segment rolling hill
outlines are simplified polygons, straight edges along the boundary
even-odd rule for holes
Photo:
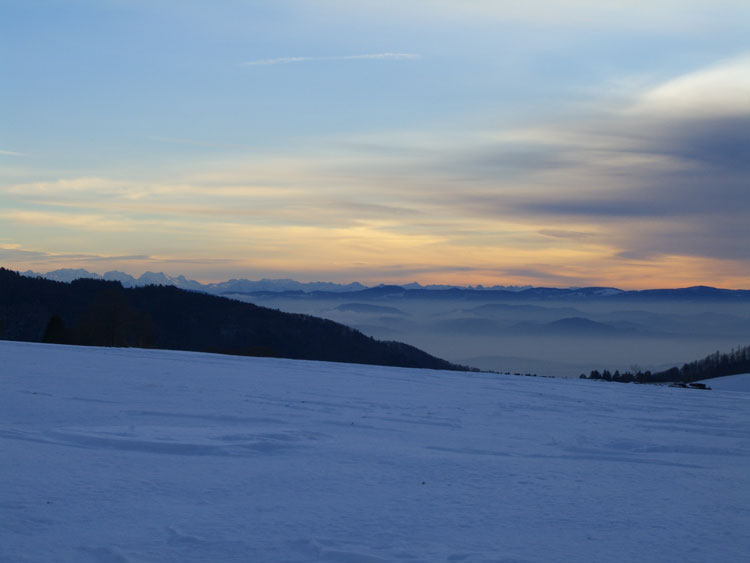
[[[213,352],[240,355],[264,356],[439,369],[458,369],[462,368],[430,355],[412,346],[398,342],[376,340],[344,325],[307,315],[288,313],[199,292],[186,291],[172,286],[150,286],[125,288],[117,281],[80,279],[67,283],[23,276],[6,269],[0,269],[0,338],[9,340],[38,341],[85,345],[154,348]]]

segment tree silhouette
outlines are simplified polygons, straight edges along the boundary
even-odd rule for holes
[[[58,314],[53,314],[50,318],[45,329],[42,340],[46,343],[52,343],[63,344],[68,343],[69,339],[63,320]]]

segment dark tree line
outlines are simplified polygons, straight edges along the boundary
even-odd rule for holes
[[[665,378],[664,381],[682,381],[687,383],[699,380],[750,372],[750,346],[736,348],[727,353],[716,352],[700,360],[684,364],[681,368],[674,367],[669,370],[655,374],[658,377]],[[680,379],[666,379],[676,376]]]
[[[598,380],[610,381],[624,383],[648,383],[653,374],[649,371],[634,370],[628,371],[622,373],[617,370],[613,373],[606,369],[605,369],[600,372],[599,370],[592,370],[588,376],[581,374],[580,378]]]
[[[84,345],[173,349],[256,356],[263,356],[438,369],[467,369],[435,357],[404,343],[378,341],[344,325],[307,315],[287,313],[221,297],[164,286],[125,288],[118,282],[84,279],[66,283],[27,277],[0,267],[0,339]]]
[[[674,367],[660,372],[652,373],[648,371],[633,370],[622,374],[618,371],[612,373],[608,370],[592,370],[588,376],[581,374],[581,378],[621,382],[656,383],[678,382],[689,383],[705,379],[745,373],[750,373],[750,346],[734,348],[728,353],[716,352],[702,359],[687,363],[680,367]]]

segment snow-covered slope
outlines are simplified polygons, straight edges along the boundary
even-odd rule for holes
[[[714,390],[725,391],[733,391],[750,392],[750,374],[739,374],[703,380],[701,382],[706,384]]]
[[[368,562],[653,561],[740,562],[750,553],[750,395],[570,380],[559,380],[143,350],[82,348],[0,341],[0,483],[0,561],[7,562],[300,562],[307,561]]]

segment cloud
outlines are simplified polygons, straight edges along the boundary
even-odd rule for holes
[[[497,128],[378,132],[322,138],[283,152],[230,152],[195,159],[165,182],[87,177],[11,185],[2,189],[8,233],[34,226],[56,225],[78,240],[117,238],[122,254],[160,255],[187,264],[179,255],[210,256],[262,272],[314,272],[324,264],[331,277],[361,275],[376,281],[378,271],[391,279],[412,274],[422,281],[453,283],[551,283],[567,285],[660,285],[704,283],[739,286],[750,259],[750,198],[746,197],[750,167],[750,106],[740,102],[749,93],[750,57],[744,55],[646,87],[628,99],[601,99],[564,116],[539,118],[536,122]]]
[[[57,253],[25,249],[16,244],[0,244],[0,261],[4,264],[22,263],[25,264],[66,264],[84,262],[88,263],[95,262],[112,262],[149,261],[154,259],[147,255],[105,255],[74,253]]]
[[[743,115],[750,115],[750,52],[742,55],[720,61],[706,68],[691,72],[667,81],[652,88],[643,93],[637,103],[626,111],[626,115],[639,116],[680,117],[690,119]]]
[[[496,270],[497,274],[504,278],[511,278],[529,280],[533,280],[533,285],[554,285],[564,287],[577,284],[581,277],[574,274],[568,275],[561,273],[559,269],[541,266],[537,268],[532,267],[514,268],[500,268]]]
[[[457,190],[458,181],[446,183],[441,189],[438,179],[425,199],[452,209],[455,215],[517,224],[546,224],[539,234],[581,230],[598,233],[589,243],[607,244],[617,256],[643,255],[647,249],[653,258],[674,255],[735,260],[750,260],[750,252],[741,241],[750,240],[750,196],[750,57],[744,55],[649,87],[628,104],[604,110],[594,107],[587,113],[546,125],[500,131],[463,146],[446,147],[436,152],[423,171],[439,179],[441,173],[474,178]],[[583,248],[590,240],[584,237],[579,241]]]
[[[594,233],[559,229],[542,229],[538,231],[541,235],[554,238],[567,239],[576,239],[580,240],[584,239],[588,239],[594,236]]]
[[[108,178],[96,177],[81,177],[77,178],[68,178],[49,181],[32,182],[8,186],[2,190],[11,194],[36,195],[43,195],[69,193],[84,193],[88,194],[92,192],[102,191],[106,191],[110,192],[114,190],[119,191],[133,183],[131,182],[115,181]]]
[[[260,59],[251,61],[243,62],[241,66],[264,66],[305,62],[324,61],[370,60],[414,60],[422,58],[421,54],[410,53],[404,53],[387,52],[383,53],[336,56],[314,56],[286,57],[266,59]]]
[[[0,216],[10,223],[46,227],[58,227],[86,231],[117,232],[138,230],[139,221],[132,219],[104,213],[90,214],[77,213],[73,212],[69,213],[54,212],[35,210],[11,210],[0,212]]]
[[[1,150],[0,148],[0,155],[7,156],[28,156],[28,155],[18,152],[6,150]]]

